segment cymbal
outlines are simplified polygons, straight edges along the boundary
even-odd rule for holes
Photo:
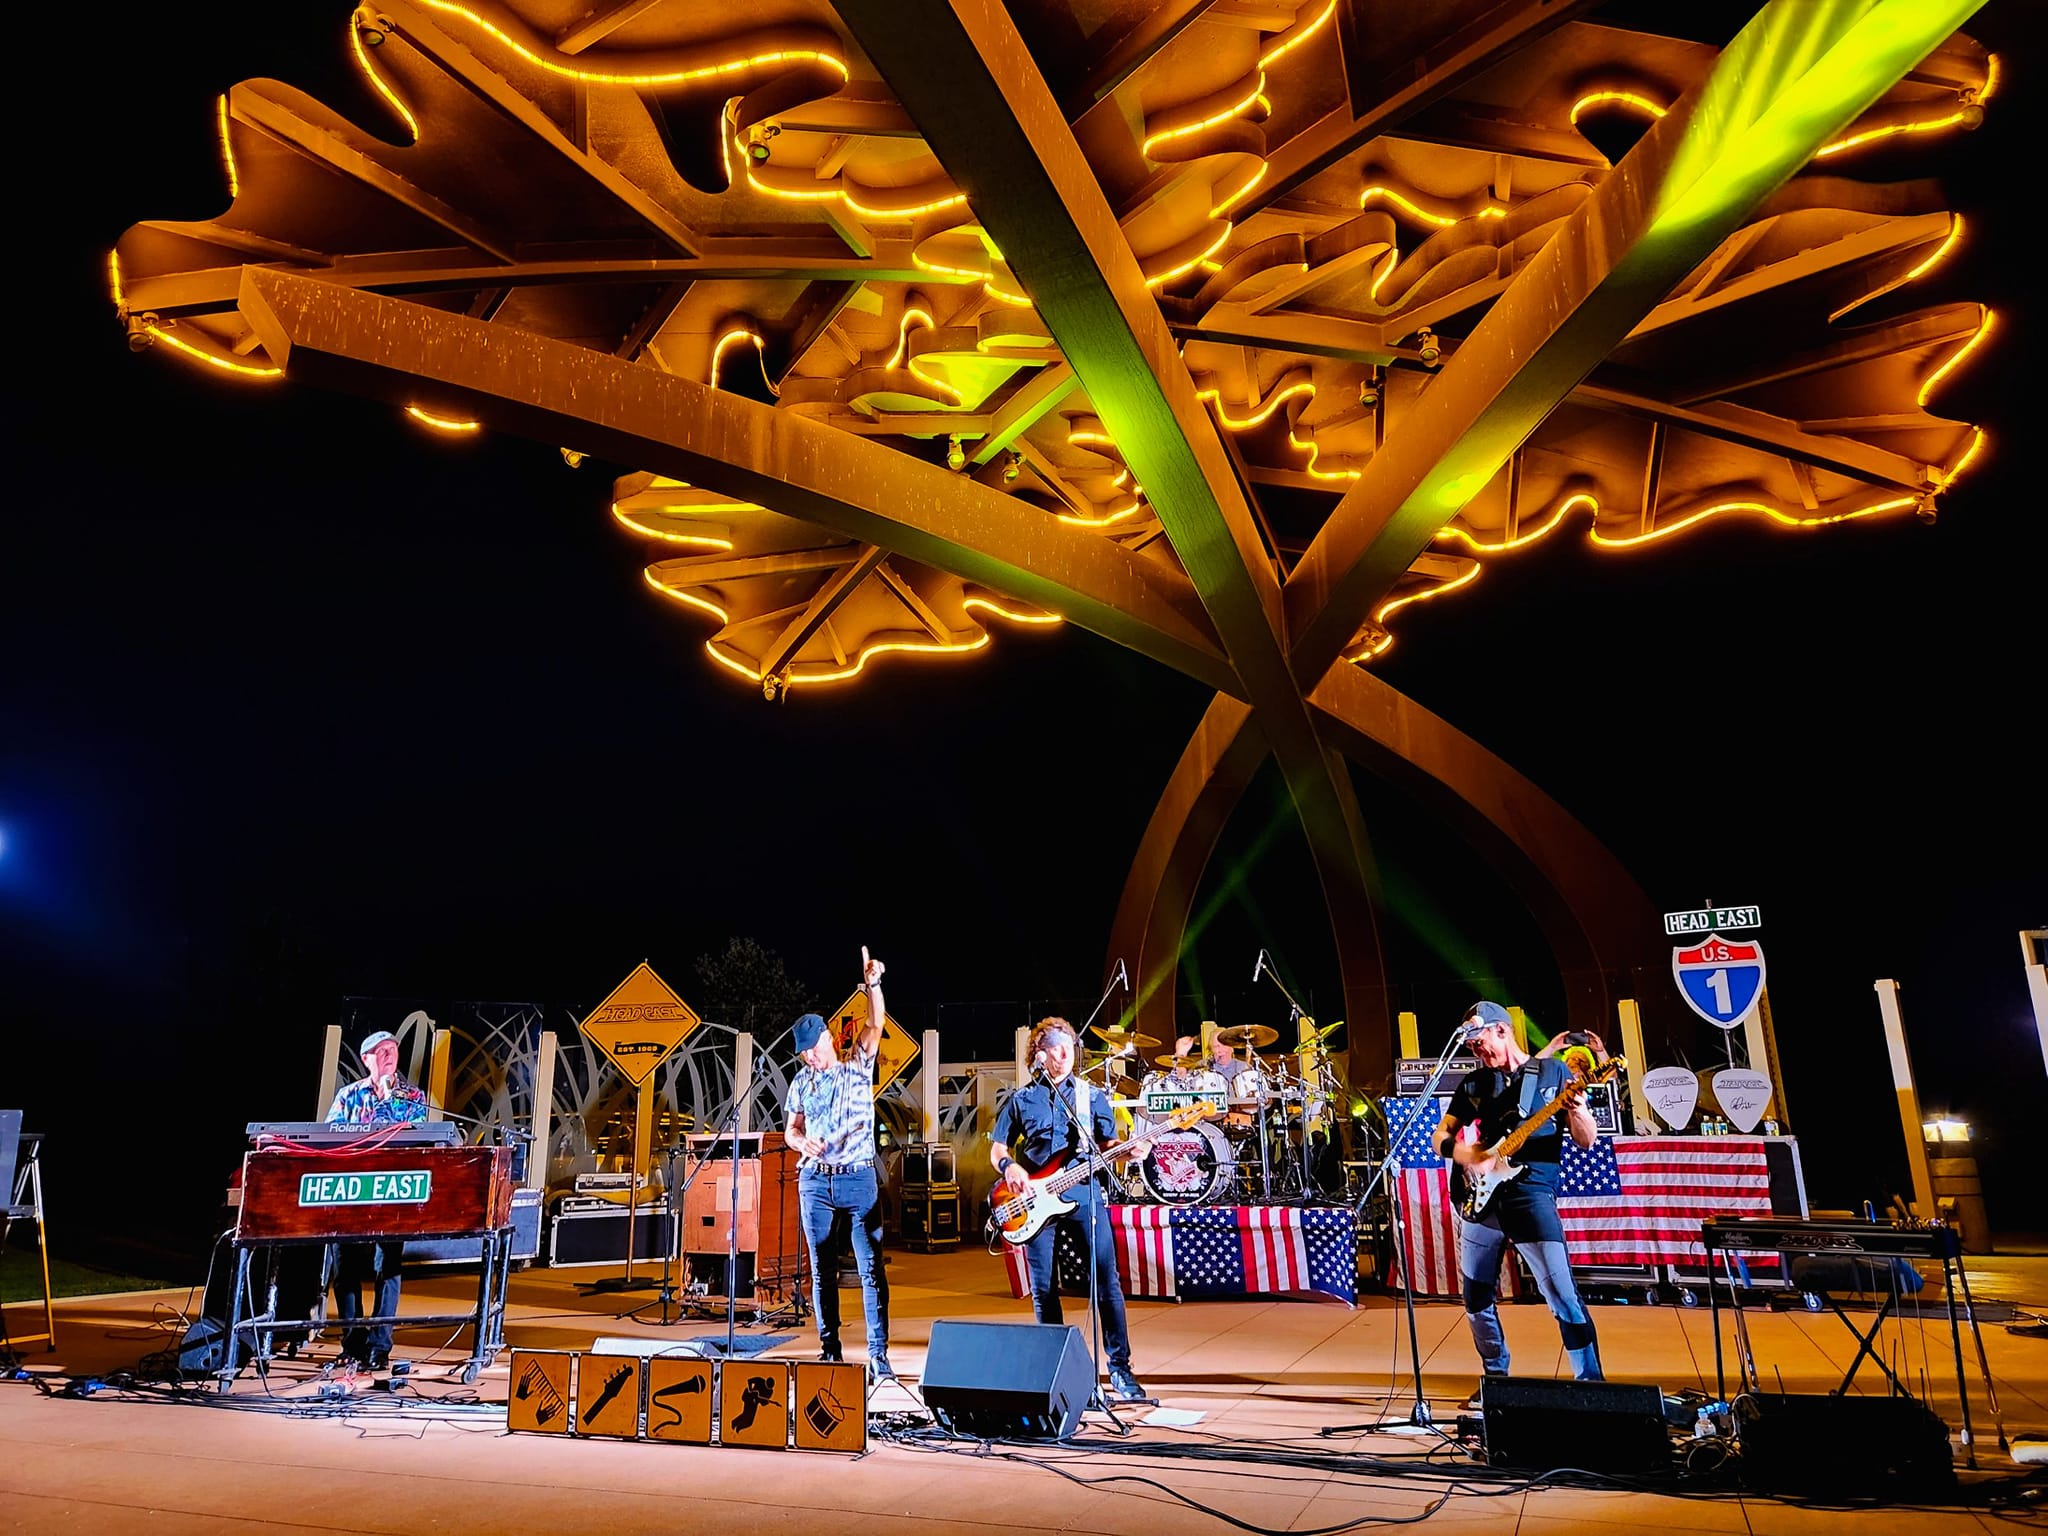
[[[1214,1037],[1217,1042],[1237,1047],[1260,1049],[1273,1044],[1279,1040],[1278,1031],[1268,1026],[1256,1025],[1245,1025],[1217,1030]]]
[[[1108,1026],[1091,1026],[1091,1032],[1108,1042],[1112,1048],[1120,1048],[1126,1045],[1155,1046],[1161,1043],[1158,1038],[1136,1032]]]
[[[1160,1054],[1152,1058],[1157,1065],[1170,1069],[1178,1065],[1190,1070],[1206,1070],[1209,1065],[1208,1058],[1198,1055],[1176,1056],[1172,1054]]]
[[[1315,1029],[1300,1043],[1304,1046],[1319,1046],[1341,1027],[1344,1021],[1338,1020]]]

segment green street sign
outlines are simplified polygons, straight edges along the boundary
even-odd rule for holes
[[[1755,905],[1668,913],[1663,914],[1665,934],[1673,936],[1684,936],[1740,929],[1757,928],[1761,926],[1760,908]]]
[[[301,1207],[390,1204],[419,1204],[429,1200],[431,1185],[430,1169],[414,1169],[370,1172],[324,1172],[303,1174],[300,1181],[298,1202]]]

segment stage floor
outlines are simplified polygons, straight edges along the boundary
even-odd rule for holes
[[[1705,1478],[1656,1488],[1585,1488],[1484,1466],[1472,1447],[1409,1427],[1414,1391],[1400,1300],[1131,1303],[1136,1372],[1180,1426],[1143,1407],[1124,1411],[1129,1437],[1095,1414],[1075,1442],[979,1448],[963,1441],[875,1439],[864,1457],[505,1434],[509,1354],[470,1388],[458,1380],[466,1345],[443,1330],[401,1332],[397,1354],[414,1364],[407,1390],[362,1387],[340,1402],[318,1395],[335,1335],[272,1367],[268,1387],[246,1371],[231,1392],[130,1393],[115,1375],[178,1341],[193,1296],[181,1291],[60,1302],[57,1351],[25,1362],[55,1388],[93,1377],[112,1384],[89,1396],[51,1395],[24,1381],[0,1384],[0,1531],[371,1531],[838,1532],[855,1530],[1134,1533],[1238,1529],[1305,1532],[1426,1521],[1429,1530],[1806,1532],[2004,1531],[2038,1523],[2036,1506],[2001,1507],[2023,1469],[2000,1449],[1968,1333],[1964,1333],[1978,1466],[1947,1505],[1820,1507]],[[877,1388],[868,1406],[877,1429],[906,1426],[921,1412],[914,1394],[934,1318],[1029,1320],[1009,1295],[1001,1261],[976,1248],[938,1256],[891,1250],[893,1359],[907,1384]],[[624,1317],[654,1292],[592,1292],[615,1268],[531,1269],[514,1276],[506,1330],[511,1347],[581,1349],[600,1339],[643,1337],[664,1348],[726,1336],[722,1310],[663,1325],[658,1304]],[[2009,1437],[2048,1430],[2048,1338],[2008,1330],[2010,1308],[2048,1304],[2048,1257],[1971,1260],[1991,1370]],[[1713,1389],[1714,1346],[1707,1308],[1600,1305],[1595,1312],[1610,1377],[1677,1393]],[[1837,1384],[1857,1344],[1836,1316],[1793,1311],[1754,1317],[1752,1343],[1767,1385],[1820,1394]],[[1453,1431],[1478,1367],[1458,1306],[1437,1301],[1416,1307],[1424,1395],[1435,1422]],[[1953,1350],[1940,1310],[1899,1334],[1887,1325],[1888,1356],[1954,1430],[1958,1423]],[[1558,1333],[1541,1304],[1502,1307],[1517,1376],[1560,1376]],[[742,1311],[737,1338],[771,1357],[811,1359],[817,1346],[809,1321],[754,1325]],[[473,1280],[443,1272],[407,1279],[406,1311],[457,1312],[473,1297]],[[849,1359],[861,1356],[858,1293],[846,1294]],[[39,1326],[39,1310],[12,1306],[15,1328]],[[1884,1378],[1865,1363],[1857,1389],[1875,1394]],[[1319,1430],[1389,1420],[1397,1430]]]

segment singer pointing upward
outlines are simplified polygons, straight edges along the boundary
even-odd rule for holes
[[[838,1277],[840,1255],[850,1240],[862,1287],[870,1377],[875,1380],[896,1379],[888,1355],[888,1285],[882,1257],[883,1213],[878,1189],[873,1081],[885,1016],[881,985],[884,964],[861,947],[862,983],[867,1017],[842,1061],[832,1031],[818,1014],[805,1013],[794,1024],[794,1043],[802,1064],[788,1091],[786,1142],[800,1154],[799,1185],[801,1221],[809,1249],[814,1304],[823,1361],[836,1362],[842,1358]]]
[[[999,1179],[1015,1191],[1024,1190],[1030,1178],[1057,1161],[1067,1163],[1090,1147],[1107,1151],[1117,1140],[1113,1107],[1106,1096],[1075,1075],[1076,1034],[1064,1018],[1048,1017],[1035,1026],[1027,1042],[1034,1080],[1011,1095],[1002,1107],[992,1132],[992,1162]],[[1058,1229],[1067,1227],[1092,1254],[1097,1303],[1113,1392],[1127,1401],[1146,1396],[1132,1372],[1125,1302],[1118,1274],[1111,1217],[1098,1185],[1092,1180],[1066,1192],[1077,1208],[1048,1222],[1024,1244],[1036,1322],[1057,1325],[1064,1320],[1055,1262]]]

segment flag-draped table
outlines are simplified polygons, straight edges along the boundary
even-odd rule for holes
[[[1222,1299],[1259,1295],[1296,1296],[1356,1303],[1356,1237],[1351,1212],[1343,1208],[1264,1206],[1177,1207],[1160,1205],[1110,1205],[1120,1277],[1126,1296],[1183,1300]],[[1064,1225],[1056,1239],[1056,1263],[1063,1293],[1086,1297],[1089,1280],[1084,1247]],[[1005,1255],[1013,1296],[1024,1297],[1030,1291],[1023,1249],[1005,1246]]]
[[[1589,1149],[1567,1142],[1559,1168],[1558,1207],[1573,1267],[1684,1265],[1696,1269],[1705,1266],[1699,1224],[1706,1215],[1766,1215],[1772,1208],[1764,1137],[1696,1136],[1603,1136]],[[1417,1294],[1449,1296],[1459,1294],[1455,1222],[1450,1205],[1448,1168],[1433,1146],[1444,1100],[1420,1116],[1394,1149],[1405,1223],[1407,1252],[1395,1257],[1395,1279],[1413,1271]],[[1398,1132],[1410,1115],[1412,1100],[1382,1099],[1388,1125]],[[1749,1255],[1749,1268],[1773,1267],[1776,1261],[1768,1255]]]

